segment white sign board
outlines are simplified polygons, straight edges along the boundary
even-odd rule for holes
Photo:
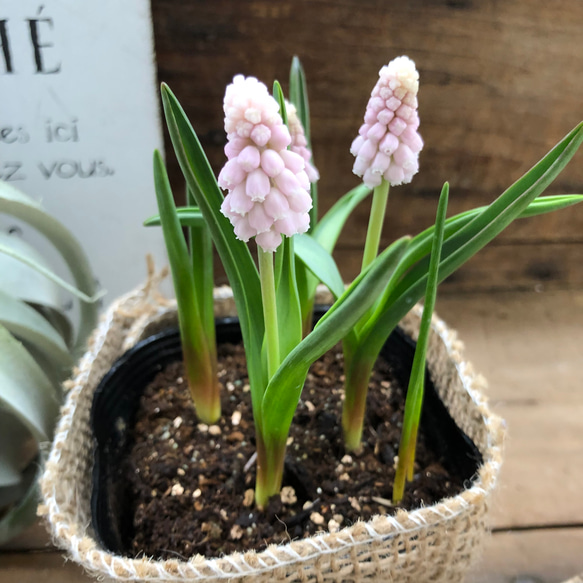
[[[146,274],[145,255],[152,252],[158,268],[167,263],[160,229],[142,227],[143,220],[156,212],[152,173],[152,152],[162,146],[152,29],[149,0],[0,0],[0,178],[40,201],[47,210],[67,226],[80,241],[103,288],[107,290],[106,303],[144,281]],[[34,241],[34,236],[23,226],[23,237]],[[10,225],[3,217],[2,229]]]

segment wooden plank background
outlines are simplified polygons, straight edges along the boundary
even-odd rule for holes
[[[579,0],[411,0],[403,3],[392,0],[247,0],[189,0],[152,0],[159,79],[168,82],[180,99],[199,134],[216,172],[224,162],[222,104],[225,87],[236,73],[256,76],[269,86],[278,77],[286,91],[290,59],[296,53],[305,65],[311,102],[314,157],[320,172],[321,211],[329,208],[340,195],[358,183],[351,170],[350,144],[362,121],[366,101],[381,65],[404,53],[414,59],[420,72],[420,130],[426,143],[420,159],[421,170],[410,185],[392,189],[383,243],[406,233],[415,233],[432,223],[439,191],[445,179],[451,183],[450,215],[491,201],[531,166],[583,118],[583,3]],[[517,223],[442,288],[451,291],[501,289],[580,288],[583,283],[583,207]],[[358,209],[340,241],[337,255],[346,279],[357,273],[369,213],[366,202]],[[583,192],[583,156],[581,152],[547,192],[554,194]],[[169,156],[174,185],[181,185],[176,164]]]

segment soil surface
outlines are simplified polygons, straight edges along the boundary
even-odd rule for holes
[[[262,550],[269,544],[286,542],[322,531],[336,531],[361,519],[366,520],[377,514],[393,514],[398,509],[391,504],[395,457],[398,448],[403,411],[403,390],[393,381],[387,364],[380,360],[373,375],[369,391],[362,452],[346,454],[341,436],[342,352],[339,348],[328,353],[311,367],[290,434],[282,494],[273,498],[263,513],[254,508],[253,489],[255,480],[254,453],[254,431],[244,353],[241,346],[221,345],[220,349],[219,376],[222,387],[223,414],[218,424],[208,427],[197,420],[183,373],[182,363],[175,363],[162,372],[146,390],[141,402],[133,437],[134,444],[125,469],[132,492],[135,537],[131,544],[135,554],[164,558],[186,558],[199,553],[210,557],[250,549]],[[463,490],[463,480],[449,475],[420,432],[414,481],[407,485],[402,507],[411,509],[430,504]]]

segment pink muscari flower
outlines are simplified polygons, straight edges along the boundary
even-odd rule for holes
[[[293,152],[292,135],[282,120],[277,102],[269,93],[266,86],[254,78],[237,75],[227,88],[224,100],[225,126],[228,142],[224,148],[228,160],[219,175],[218,184],[228,191],[221,208],[222,213],[231,220],[237,238],[247,242],[252,236],[264,251],[273,251],[280,245],[282,234],[288,236],[306,232],[309,226],[309,211],[313,205],[308,190],[311,165],[302,152]]]
[[[423,142],[417,130],[419,125],[417,94],[419,85],[419,75],[412,60],[404,55],[393,60],[379,71],[379,79],[373,90],[365,112],[364,122],[359,131],[359,135],[352,143],[351,152],[356,158],[352,171],[363,180],[364,184],[371,188],[379,186],[384,178],[393,186],[409,183],[419,169],[418,156],[423,146]]]
[[[305,170],[311,184],[318,181],[320,177],[318,171],[311,161],[312,153],[308,147],[304,129],[297,113],[296,107],[291,103],[286,101],[286,110],[288,118],[288,123],[292,140],[290,150],[300,155],[303,159],[305,163]]]

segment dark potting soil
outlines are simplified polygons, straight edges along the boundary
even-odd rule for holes
[[[311,367],[290,434],[282,493],[273,499],[262,513],[254,507],[253,490],[255,480],[254,451],[254,432],[245,359],[242,346],[222,345],[220,349],[219,376],[222,389],[223,416],[216,425],[208,426],[197,421],[181,363],[175,363],[159,374],[142,396],[133,436],[134,444],[124,469],[132,492],[135,535],[131,545],[135,554],[165,558],[188,557],[198,553],[211,557],[233,552],[265,548],[268,544],[285,542],[328,530],[334,532],[361,519],[366,520],[377,514],[393,514],[398,509],[391,504],[395,458],[400,438],[403,409],[403,389],[392,380],[388,365],[381,360],[376,367],[369,390],[362,451],[348,454],[344,450],[341,431],[342,353],[340,348],[332,350]],[[450,475],[427,444],[421,431],[419,436],[414,481],[408,484],[401,507],[413,509],[463,491],[463,480]]]

